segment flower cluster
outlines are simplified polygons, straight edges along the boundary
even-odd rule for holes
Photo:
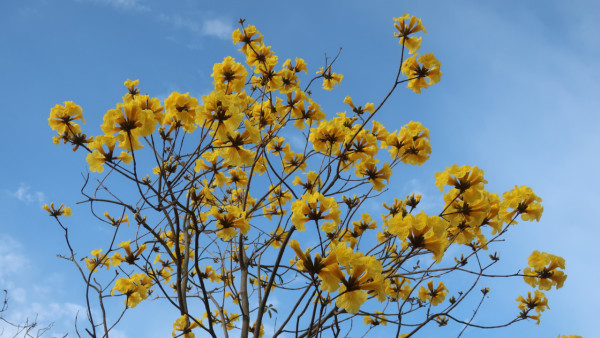
[[[537,287],[541,290],[550,290],[553,285],[558,289],[562,287],[567,277],[564,272],[558,269],[565,270],[565,262],[564,258],[536,250],[529,256],[528,263],[528,267],[524,269],[523,273],[525,282],[526,282],[533,287]]]
[[[119,278],[116,282],[114,287],[111,292],[111,295],[114,295],[115,290],[120,292],[126,296],[125,302],[126,306],[131,308],[135,307],[142,301],[147,298],[150,291],[152,284],[152,279],[148,276],[142,273],[134,273],[128,278]]]

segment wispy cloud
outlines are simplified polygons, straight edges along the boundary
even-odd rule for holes
[[[12,192],[8,191],[10,195],[15,198],[22,202],[29,203],[36,203],[41,205],[45,203],[46,198],[44,193],[39,191],[31,191],[31,188],[27,185],[22,183],[16,191]]]
[[[143,1],[137,0],[77,0],[75,1],[86,3],[84,2],[89,2],[102,4],[107,5],[120,10],[148,11],[150,11],[149,7],[143,4]]]
[[[168,24],[169,26],[177,29],[186,30],[199,37],[213,37],[225,40],[229,39],[234,28],[231,21],[212,17],[186,17],[178,15],[171,15],[160,13],[155,18],[159,21]],[[92,3],[110,6],[118,10],[139,11],[152,12],[152,8],[145,3],[145,0],[73,0],[82,3]],[[196,49],[202,48],[194,44],[188,44],[189,48]]]
[[[39,329],[44,330],[49,324],[52,328],[43,336],[63,337],[65,332],[71,331],[73,326],[76,315],[85,313],[85,309],[82,305],[53,299],[56,293],[51,290],[58,290],[64,287],[58,275],[39,270],[29,255],[24,244],[8,235],[0,233],[0,280],[0,284],[8,293],[8,310],[2,315],[9,321],[18,325],[39,323],[31,332],[35,334]],[[1,336],[22,336],[23,332],[18,335],[19,328],[8,325],[4,325]]]
[[[8,235],[0,234],[0,251],[0,283],[5,284],[7,278],[18,272],[28,268],[29,264],[29,260],[25,256],[20,253],[22,246],[21,244]]]
[[[193,19],[187,18],[177,15],[172,15],[160,14],[158,20],[170,24],[175,28],[187,30],[198,36],[210,36],[222,39],[229,39],[233,30],[233,25],[229,22],[218,18],[204,19]]]
[[[43,336],[60,337],[64,337],[68,332],[72,330],[76,316],[82,316],[86,310],[83,306],[76,304],[67,302],[61,303],[57,302],[41,303],[36,302],[27,305],[27,308],[21,307],[11,307],[9,302],[8,314],[7,318],[10,322],[22,325],[26,323],[35,325],[31,333],[42,332],[48,327],[49,330]],[[18,328],[6,325],[4,333],[8,333],[17,337]]]
[[[210,36],[214,36],[223,39],[229,39],[231,36],[231,32],[233,31],[233,27],[230,22],[225,21],[220,19],[211,19],[203,21],[203,30],[204,34]]]

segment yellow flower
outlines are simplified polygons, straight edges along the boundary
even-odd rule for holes
[[[406,300],[410,294],[412,290],[410,286],[410,279],[395,277],[390,280],[390,283],[386,287],[386,294],[394,300],[403,299],[401,300]]]
[[[212,152],[206,152],[202,154],[202,158],[196,160],[194,170],[198,173],[203,170],[210,171],[215,175],[211,181],[213,185],[220,187],[224,185],[227,181],[226,175],[222,172],[229,166],[223,161],[219,161],[219,152],[216,151]],[[208,165],[205,161],[204,160],[208,161]]]
[[[272,220],[272,217],[275,216],[280,217],[287,214],[287,209],[285,209],[279,206],[279,204],[275,202],[271,202],[271,203],[264,207],[263,208],[263,212],[266,217],[270,220]]]
[[[500,209],[499,213],[502,220],[507,223],[517,224],[516,220],[512,221],[514,217],[521,215],[521,219],[525,221],[530,221],[535,220],[539,222],[543,211],[543,208],[540,203],[542,199],[534,193],[532,189],[526,186],[515,186],[513,190],[503,193],[502,197],[503,199],[500,203]],[[514,209],[510,211],[509,209]]]
[[[556,270],[559,268],[565,270],[565,262],[564,258],[536,250],[529,256],[528,263],[529,267],[525,268],[523,273],[525,282],[533,287],[537,287],[541,290],[550,290],[553,285],[558,289],[562,287],[567,277],[567,275],[562,271]]]
[[[449,206],[443,216],[449,221],[452,226],[461,227],[469,226],[476,227],[481,226],[491,208],[486,195],[483,195],[482,198],[474,199],[468,199],[464,196],[457,198],[454,197],[450,194],[444,194],[445,203]]]
[[[531,292],[528,292],[528,296],[526,299],[522,296],[519,296],[515,301],[520,302],[518,306],[520,310],[528,310],[535,309],[535,311],[539,313],[545,311],[545,309],[549,308],[547,304],[547,300],[542,292],[535,290],[534,297],[531,297]]]
[[[281,85],[280,92],[284,94],[292,92],[299,89],[299,81],[298,77],[294,71],[286,68],[285,68],[278,72],[278,74],[281,79]]]
[[[172,262],[168,259],[165,261],[162,260],[160,254],[157,254],[153,262],[153,264],[155,264],[159,263],[160,267],[157,272],[152,276],[157,279],[159,278],[159,277],[163,279],[163,283],[167,283],[170,281],[173,271]],[[118,258],[118,265],[123,259],[122,259],[119,254],[119,257],[114,259],[117,260]]]
[[[111,295],[114,295],[114,291],[116,290],[126,295],[125,303],[127,307],[132,308],[137,306],[140,302],[148,297],[148,293],[152,285],[152,279],[148,276],[142,273],[133,273],[130,278],[121,278],[116,281],[115,285],[111,291]]]
[[[181,94],[173,91],[165,101],[165,108],[166,112],[163,123],[165,125],[169,125],[173,128],[180,125],[185,131],[189,133],[193,132],[196,128],[195,122],[198,117],[200,108],[198,105],[198,100],[195,98],[190,96],[189,93]]]
[[[339,264],[347,263],[348,276],[343,278],[342,283],[339,289],[339,295],[335,302],[337,306],[344,309],[349,313],[356,314],[362,305],[367,299],[369,293],[374,294],[380,302],[386,300],[386,289],[389,283],[383,279],[381,262],[372,256],[366,256],[357,252],[345,257],[337,255]],[[345,252],[348,253],[353,250],[344,246],[346,244],[339,244],[335,250],[336,254]]]
[[[408,83],[407,87],[420,94],[422,88],[426,88],[439,82],[442,74],[440,70],[441,63],[436,59],[432,53],[421,55],[416,54],[405,60],[402,66],[402,71],[408,78]],[[418,55],[418,61],[416,60]]]
[[[109,269],[111,264],[109,260],[105,254],[101,254],[102,250],[103,249],[94,249],[96,250],[92,250],[91,255],[95,257],[89,258],[85,258],[86,267],[92,272],[97,272],[97,268],[102,266],[106,267],[107,271]]]
[[[387,143],[385,142],[388,136],[389,136],[389,132],[386,129],[380,122],[374,120],[373,119],[372,124],[371,134],[375,136],[379,142],[380,140],[381,142],[381,148],[384,149],[388,147]]]
[[[333,197],[326,197],[318,192],[313,193],[305,193],[302,198],[293,202],[291,207],[292,211],[292,216],[291,220],[293,225],[300,231],[305,230],[305,223],[309,221],[330,220],[337,226],[341,221],[340,218],[341,212],[339,206]]]
[[[321,181],[320,177],[317,172],[313,171],[309,171],[308,173],[304,173],[306,176],[306,182],[303,182],[301,178],[298,176],[296,176],[292,183],[295,185],[301,185],[304,189],[306,194],[307,193],[312,193],[319,190],[321,187]]]
[[[291,200],[293,196],[289,190],[283,190],[281,185],[274,186],[272,184],[269,188],[270,193],[268,197],[268,201],[275,202],[279,205],[284,205],[291,201]]]
[[[487,215],[482,224],[489,225],[492,229],[492,235],[502,231],[503,221],[499,216],[500,199],[497,193],[490,193],[488,196],[488,201],[490,205],[490,210]]]
[[[66,216],[64,217],[72,216],[72,210],[68,207],[63,204],[61,204],[57,210],[54,206],[54,203],[51,203],[49,207],[47,203],[45,205],[41,207],[48,212],[51,217]]]
[[[250,121],[246,119],[244,122],[245,130],[241,133],[237,131],[228,132],[226,139],[214,139],[213,144],[217,149],[217,151],[225,161],[225,164],[232,166],[239,166],[243,165],[250,166],[254,161],[256,152],[243,147],[244,145],[259,144],[261,141],[260,131],[252,125]]]
[[[217,152],[224,160],[224,164],[228,166],[251,166],[254,161],[256,154],[256,152],[243,147],[244,144],[249,144],[251,141],[235,130],[233,133],[229,134],[227,141],[214,140],[213,145],[218,148]]]
[[[116,226],[117,226],[123,223],[127,223],[130,224],[129,222],[128,215],[126,214],[124,214],[124,216],[117,218],[112,218],[108,212],[105,212],[104,215],[110,222],[111,225]]]
[[[102,131],[106,134],[118,133],[115,138],[120,142],[119,147],[130,151],[140,149],[144,146],[139,142],[138,138],[148,136],[154,132],[157,122],[154,117],[154,111],[147,109],[142,109],[137,101],[133,100],[125,103],[118,103],[116,109],[109,109],[104,116],[104,121],[101,127]]]
[[[285,138],[281,137],[275,137],[271,139],[267,145],[267,150],[273,154],[276,155],[282,154],[280,153],[284,152],[288,152],[290,151],[290,147],[289,143],[283,143],[285,142]]]
[[[317,253],[313,259],[310,253],[310,249],[308,249],[303,253],[297,240],[291,240],[288,244],[294,251],[298,260],[296,261],[296,265],[299,270],[307,272],[313,276],[318,275],[322,282],[321,289],[325,291],[332,292],[337,290],[341,281],[344,277],[344,273],[340,269],[335,251],[330,251],[326,257],[322,257]]]
[[[50,111],[50,116],[48,119],[49,126],[60,135],[67,133],[71,134],[78,134],[81,130],[79,125],[71,122],[79,119],[85,123],[85,120],[83,119],[82,110],[80,106],[71,101],[65,101],[64,106],[56,104]]]
[[[233,43],[236,44],[241,42],[244,44],[240,50],[247,56],[250,44],[255,43],[259,44],[262,43],[262,39],[263,37],[253,24],[247,27],[243,27],[242,30],[236,29],[232,34]]]
[[[339,289],[340,294],[336,300],[336,305],[340,308],[345,309],[348,313],[352,314],[356,314],[360,310],[360,306],[366,301],[368,296],[367,292],[360,290],[355,290],[347,291],[345,286],[343,284]]]
[[[246,63],[251,66],[256,67],[255,70],[261,72],[260,68],[262,67],[262,72],[268,69],[271,70],[276,65],[278,58],[271,49],[271,46],[267,46],[261,43],[252,43],[246,51]]]
[[[417,51],[420,47],[421,42],[422,38],[411,37],[410,35],[420,31],[427,33],[420,19],[418,19],[414,16],[410,16],[409,14],[404,14],[403,16],[392,19],[396,21],[393,26],[399,31],[393,34],[400,39],[399,44],[406,46],[409,50],[409,54],[412,54]],[[404,20],[409,20],[408,25]]]
[[[311,126],[313,122],[317,122],[322,120],[326,117],[325,113],[321,110],[320,105],[316,103],[310,99],[306,99],[306,101],[298,101],[291,110],[291,114],[292,118],[296,119],[294,126],[301,130],[304,129],[305,125]],[[306,107],[306,102],[308,102],[308,107]]]
[[[227,185],[234,185],[240,187],[246,186],[248,182],[248,178],[246,172],[242,170],[239,168],[234,168],[229,171],[230,177],[227,177]]]
[[[447,316],[443,315],[441,316],[436,316],[434,319],[438,324],[439,327],[446,326],[448,324],[448,320],[449,320]]]
[[[228,95],[221,91],[214,91],[202,97],[203,104],[199,109],[199,113],[196,119],[198,125],[205,125],[214,131],[215,138],[222,141],[227,141],[229,134],[238,128],[243,119],[244,115],[240,109],[242,102],[237,94]]]
[[[346,96],[343,102],[349,105],[352,109],[352,111],[358,115],[362,115],[363,113],[367,111],[372,114],[376,111],[375,110],[374,103],[366,103],[364,108],[361,106],[356,107],[353,102],[350,96]]]
[[[402,246],[410,246],[416,249],[421,248],[427,249],[433,253],[434,259],[439,263],[443,256],[444,252],[448,245],[448,241],[446,237],[446,223],[438,216],[428,216],[425,212],[421,211],[416,217],[409,213],[403,217],[402,214],[397,214],[388,221],[389,232],[396,235],[402,239],[406,238]]]
[[[305,93],[299,89],[286,94],[285,103],[281,102],[278,102],[278,110],[282,110],[283,113],[287,114],[291,114],[291,117],[296,119],[302,117],[302,111],[300,111],[304,109],[304,101],[308,99]]]
[[[519,316],[524,319],[529,318],[537,320],[536,324],[539,325],[540,321],[541,312],[545,311],[548,308],[547,299],[543,293],[536,290],[534,297],[531,296],[531,292],[528,292],[528,297],[519,296],[515,301],[519,302],[518,307],[521,311]],[[529,311],[536,309],[537,315],[529,315]]]
[[[139,85],[139,80],[135,80],[133,81],[129,79],[127,79],[124,83],[124,84],[128,90],[128,92],[123,98],[123,102],[127,102],[131,100],[135,100],[140,91],[136,86]]]
[[[228,205],[221,209],[214,207],[211,209],[210,213],[216,220],[216,226],[218,230],[217,235],[222,241],[228,241],[237,235],[238,230],[245,235],[250,229],[250,225],[246,217],[246,212],[241,210],[239,207],[232,205]]]
[[[214,310],[215,313],[214,318],[215,322],[218,323],[222,324],[225,329],[229,330],[233,330],[235,327],[234,322],[240,319],[240,315],[236,313],[229,314],[227,310],[223,308],[222,313],[217,310]]]
[[[376,155],[380,148],[377,145],[377,138],[372,134],[368,131],[364,129],[357,133],[345,131],[345,138],[344,142],[346,145],[346,150],[344,154],[347,156],[347,164],[354,163],[359,160],[368,160]],[[352,141],[348,148],[348,142]]]
[[[394,204],[393,202],[391,206],[389,206],[384,202],[382,202],[383,207],[388,210],[388,214],[381,214],[385,222],[389,217],[393,217],[399,214],[403,217],[409,212],[406,210],[405,201],[401,200],[397,198],[394,198]]]
[[[162,125],[164,120],[164,114],[163,112],[164,108],[161,104],[160,100],[157,98],[152,98],[148,95],[139,95],[139,94],[135,96],[135,100],[142,110],[147,110],[152,112],[154,118],[157,123]],[[163,128],[165,127],[160,127]]]
[[[87,154],[86,159],[87,162],[90,167],[90,171],[101,173],[105,170],[103,166],[106,162],[112,163],[116,160],[120,160],[127,164],[131,162],[133,158],[131,155],[125,152],[121,152],[119,156],[114,156],[114,150],[117,142],[117,138],[109,134],[110,135],[100,135],[94,138],[92,142],[90,142],[88,146],[92,152]],[[107,150],[103,149],[106,145]]]
[[[213,67],[213,72],[211,76],[214,80],[215,90],[221,90],[228,94],[241,91],[245,85],[247,73],[246,68],[240,63],[235,62],[234,58],[227,56],[222,63],[215,63]]]
[[[264,324],[261,323],[260,329],[259,331],[258,338],[262,338],[264,335]],[[254,332],[256,326],[256,322],[253,322],[255,323],[251,326],[249,331],[252,332]]]
[[[443,302],[448,291],[444,284],[440,281],[437,287],[434,289],[432,280],[428,280],[427,287],[421,286],[418,295],[419,299],[424,302],[428,301],[434,306],[436,306]]]
[[[307,166],[303,153],[295,153],[292,151],[288,152],[281,161],[284,173],[288,174],[293,172],[296,170],[304,170]]]
[[[292,66],[291,61],[291,59],[287,59],[283,64],[283,67],[293,71],[296,73],[303,71],[307,74],[307,66],[304,60],[300,58],[296,57],[295,60],[295,64],[296,65]]]
[[[85,123],[82,115],[82,111],[81,107],[70,101],[66,101],[64,106],[58,104],[50,110],[50,116],[48,119],[49,126],[58,133],[59,136],[53,137],[53,143],[58,145],[62,139],[64,144],[68,142],[74,145],[73,151],[75,151],[81,146],[92,141],[91,139],[81,132],[81,127],[72,121],[80,119]]]
[[[381,169],[377,169],[376,164],[378,160],[371,158],[370,159],[361,161],[355,170],[355,174],[359,177],[366,177],[376,191],[380,191],[385,187],[384,180],[389,183],[389,178],[392,173],[388,163],[384,163],[383,167]]]
[[[138,246],[138,248],[134,253],[131,249],[130,245],[130,241],[123,241],[125,242],[121,242],[118,246],[124,249],[127,255],[124,257],[119,257],[122,261],[132,265],[139,259],[139,257],[143,251],[147,248],[146,244],[142,244]]]
[[[184,314],[176,320],[173,324],[173,328],[172,335],[173,337],[194,338],[195,334],[191,330],[198,327],[198,322],[188,319],[188,315]],[[183,334],[177,334],[176,331],[181,331]]]
[[[161,165],[157,167],[153,168],[153,173],[157,175],[161,175],[164,177],[168,177],[176,172],[179,166],[179,162],[174,160],[174,156],[170,156],[167,161],[163,161]]]
[[[381,324],[382,325],[387,326],[387,318],[379,311],[374,311],[376,312],[372,315],[373,317],[369,316],[365,316],[363,319],[365,325],[369,325],[376,326]]]
[[[313,149],[327,155],[335,155],[339,154],[339,146],[346,136],[346,131],[344,127],[337,124],[333,121],[321,121],[317,128],[310,128],[309,140],[313,145]]]
[[[484,185],[488,182],[483,178],[484,172],[476,166],[464,165],[460,167],[457,164],[447,167],[445,171],[436,173],[435,176],[436,181],[435,185],[440,189],[438,190],[443,191],[445,185],[453,187],[450,192],[454,197],[468,191],[470,198],[476,199],[481,195],[484,189]]]
[[[274,232],[270,232],[270,236],[269,237],[271,241],[271,246],[276,249],[281,247],[286,236],[287,236],[287,232],[285,232],[279,225],[275,230]]]
[[[390,156],[395,159],[400,158],[403,163],[417,165],[421,165],[429,159],[432,150],[429,140],[429,130],[420,123],[411,120],[407,125],[403,126],[398,134],[396,132],[389,134],[388,132],[385,142],[386,147],[391,147],[389,150]]]
[[[335,85],[340,85],[342,78],[343,80],[343,74],[333,73],[331,69],[331,65],[324,71],[322,66],[320,70],[316,72],[317,75],[321,75],[323,78],[323,89],[328,90],[332,90]]]
[[[361,216],[361,220],[352,222],[353,226],[353,232],[357,234],[357,236],[361,236],[365,230],[370,229],[376,229],[377,227],[376,222],[372,220],[371,216],[367,213],[363,213]]]

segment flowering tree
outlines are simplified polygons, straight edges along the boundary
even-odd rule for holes
[[[484,172],[476,166],[452,165],[435,175],[436,185],[445,194],[435,215],[419,209],[420,195],[413,194],[382,203],[387,212],[379,216],[368,212],[365,202],[381,195],[397,165],[422,165],[430,156],[429,130],[414,120],[392,133],[373,118],[402,83],[417,94],[441,80],[441,64],[432,53],[418,54],[424,29],[421,20],[407,14],[393,20],[400,46],[400,64],[389,91],[380,102],[357,105],[350,96],[344,99],[348,112],[327,115],[311,97],[312,86],[320,79],[324,90],[332,90],[343,78],[333,68],[337,58],[329,58],[313,77],[308,77],[306,63],[299,58],[281,63],[255,27],[240,20],[240,28],[233,32],[233,40],[245,57],[245,65],[228,56],[212,67],[213,92],[199,99],[174,91],[165,101],[140,93],[139,81],[125,80],[126,95],[103,116],[102,135],[88,137],[77,122],[84,121],[81,107],[70,101],[51,109],[49,124],[58,134],[53,142],[73,145],[73,150],[85,151],[92,177],[88,173],[82,192],[93,216],[112,230],[112,239],[101,248],[94,249],[82,265],[70,242],[68,228],[59,217],[72,215],[70,207],[43,206],[64,230],[68,253],[62,257],[76,264],[86,287],[88,335],[106,337],[127,312],[149,299],[175,308],[181,316],[173,319],[173,336],[192,337],[196,334],[227,337],[230,331],[242,336],[262,336],[267,321],[275,337],[288,332],[301,337],[346,335],[350,330],[363,333],[379,329],[409,338],[428,325],[444,326],[450,321],[477,328],[503,327],[525,319],[539,320],[549,302],[541,291],[563,287],[565,259],[543,252],[533,251],[525,269],[500,275],[492,271],[500,256],[486,253],[519,221],[539,221],[543,210],[540,198],[527,186],[517,186],[501,195],[486,190]],[[480,306],[489,290],[481,281],[490,277],[519,277],[536,290],[517,298],[519,315],[509,314],[503,322],[478,325],[470,323],[480,308],[464,300],[477,297]],[[122,303],[119,315],[108,317],[105,304],[116,298]],[[455,314],[469,306],[474,316],[468,321],[460,320]],[[461,275],[469,277],[456,289],[447,286],[449,280]],[[291,301],[273,306],[274,297]],[[452,246],[461,257],[447,257]],[[300,86],[302,75],[308,84]]]

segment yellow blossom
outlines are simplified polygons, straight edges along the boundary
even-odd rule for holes
[[[421,89],[428,87],[439,82],[442,74],[440,70],[441,64],[434,56],[432,52],[427,54],[421,55],[416,54],[405,60],[402,66],[402,71],[408,78],[408,83],[407,87],[417,93],[421,93]]]
[[[302,199],[296,200],[292,205],[292,216],[291,221],[297,229],[301,231],[305,230],[305,223],[310,221],[329,220],[333,221],[336,225],[340,223],[340,216],[341,212],[338,205],[333,197],[326,197],[316,191],[315,193],[307,193],[302,196]]]
[[[403,126],[399,132],[388,133],[385,142],[386,147],[389,147],[390,156],[395,159],[398,158],[404,163],[415,165],[421,165],[428,160],[432,150],[429,140],[429,130],[420,123],[411,120],[407,125]]]
[[[148,297],[148,293],[152,285],[152,279],[148,276],[142,273],[134,273],[128,278],[119,278],[116,282],[110,294],[113,295],[115,290],[120,292],[126,295],[125,303],[127,307],[132,308],[137,306],[140,302]]]
[[[398,31],[393,34],[397,37],[400,38],[399,43],[400,44],[407,47],[409,49],[409,53],[412,54],[417,51],[420,47],[422,38],[418,36],[418,38],[410,36],[410,35],[420,31],[427,33],[420,19],[417,18],[408,14],[405,14],[401,16],[393,19],[395,21],[394,26]],[[410,20],[407,25],[406,20]]]
[[[565,262],[564,258],[536,250],[529,256],[528,263],[529,267],[525,268],[523,272],[525,282],[526,282],[533,287],[537,287],[541,290],[550,290],[552,286],[555,286],[557,290],[563,286],[567,276],[563,271],[558,270],[559,268],[563,270],[565,269]]]
[[[355,171],[355,174],[359,177],[366,177],[369,182],[373,185],[373,189],[377,191],[381,191],[385,186],[383,179],[387,183],[392,173],[388,163],[384,163],[383,167],[379,169],[375,166],[378,160],[372,158],[360,162]]]
[[[215,90],[222,90],[228,94],[235,92],[240,92],[243,88],[245,84],[247,73],[246,68],[240,63],[235,62],[234,58],[228,56],[224,58],[223,62],[214,64],[212,76],[214,80]]]
[[[513,190],[503,193],[499,213],[502,220],[507,223],[517,224],[516,220],[512,221],[514,217],[520,215],[522,220],[527,221],[540,220],[543,210],[543,208],[540,203],[542,199],[534,193],[532,189],[526,186],[515,186]]]
[[[63,204],[61,204],[57,210],[54,206],[54,203],[52,202],[49,207],[46,203],[42,208],[45,210],[49,213],[51,217],[66,216],[64,217],[72,216],[72,212],[71,208],[68,207]]]
[[[434,306],[436,306],[443,302],[448,291],[444,284],[440,281],[437,287],[434,289],[432,280],[429,280],[427,284],[427,288],[422,285],[419,291],[418,298],[424,302],[428,301]]]
[[[316,72],[317,75],[321,75],[323,78],[323,89],[328,90],[332,90],[335,85],[340,85],[342,78],[343,80],[343,74],[333,73],[331,69],[331,65],[330,64],[324,72],[323,67],[321,67],[319,71]]]

